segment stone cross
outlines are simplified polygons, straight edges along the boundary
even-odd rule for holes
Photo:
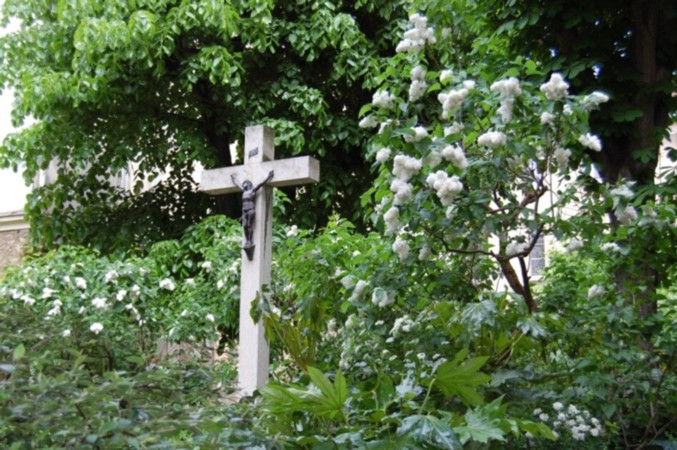
[[[266,384],[268,379],[269,349],[262,322],[255,323],[250,316],[251,305],[263,286],[271,282],[272,242],[272,210],[273,188],[319,182],[319,161],[309,156],[298,157],[274,161],[274,131],[266,126],[253,126],[245,128],[244,165],[207,170],[203,172],[199,190],[214,195],[242,192],[241,188],[245,181],[249,181],[251,186],[262,186],[255,195],[255,213],[251,230],[242,233],[245,238],[250,237],[249,245],[243,246],[240,293],[238,382],[241,395],[251,395],[255,389]],[[273,176],[269,178],[272,170]]]

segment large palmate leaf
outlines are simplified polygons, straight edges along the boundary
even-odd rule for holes
[[[403,420],[397,432],[398,436],[407,436],[414,440],[417,444],[430,445],[435,448],[454,449],[461,449],[463,448],[455,433],[449,424],[435,416],[418,414],[407,417]]]
[[[443,364],[438,369],[436,375],[435,384],[445,395],[454,396],[459,396],[465,404],[473,406],[478,405],[483,403],[483,398],[476,388],[481,385],[491,380],[490,376],[480,371],[480,369],[487,361],[489,357],[483,356],[471,358],[461,363],[467,354],[467,350],[463,350],[458,353],[454,359]]]

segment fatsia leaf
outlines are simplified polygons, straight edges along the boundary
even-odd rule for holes
[[[454,428],[464,443],[470,439],[482,443],[488,443],[491,439],[503,441],[504,431],[501,426],[501,419],[493,417],[482,408],[478,408],[473,410],[469,410],[465,415],[465,419],[466,425]]]
[[[491,380],[490,376],[478,370],[487,362],[488,357],[482,356],[471,358],[460,364],[461,359],[468,353],[465,350],[458,353],[454,359],[441,365],[437,370],[435,384],[445,395],[458,395],[468,405],[478,405],[483,403],[482,397],[475,388]]]

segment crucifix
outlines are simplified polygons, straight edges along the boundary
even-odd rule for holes
[[[238,364],[238,382],[241,395],[251,395],[255,389],[266,384],[268,379],[269,351],[262,322],[255,323],[250,315],[251,305],[264,285],[269,284],[271,280],[272,246],[272,210],[273,188],[319,182],[320,162],[310,156],[304,156],[274,161],[274,133],[272,129],[260,125],[245,128],[244,159],[243,165],[203,171],[199,191],[214,195],[242,192],[243,200],[243,248],[240,289]]]

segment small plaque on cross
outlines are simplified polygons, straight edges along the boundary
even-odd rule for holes
[[[271,128],[263,126],[252,126],[245,129],[244,165],[207,170],[203,172],[199,191],[214,195],[241,192],[243,197],[243,250],[240,288],[240,321],[238,375],[239,388],[242,395],[251,395],[255,389],[266,384],[268,379],[269,351],[262,322],[253,322],[250,313],[251,305],[263,286],[270,283],[271,277],[272,249],[272,188],[319,182],[319,160],[306,156],[274,161],[274,134]]]

